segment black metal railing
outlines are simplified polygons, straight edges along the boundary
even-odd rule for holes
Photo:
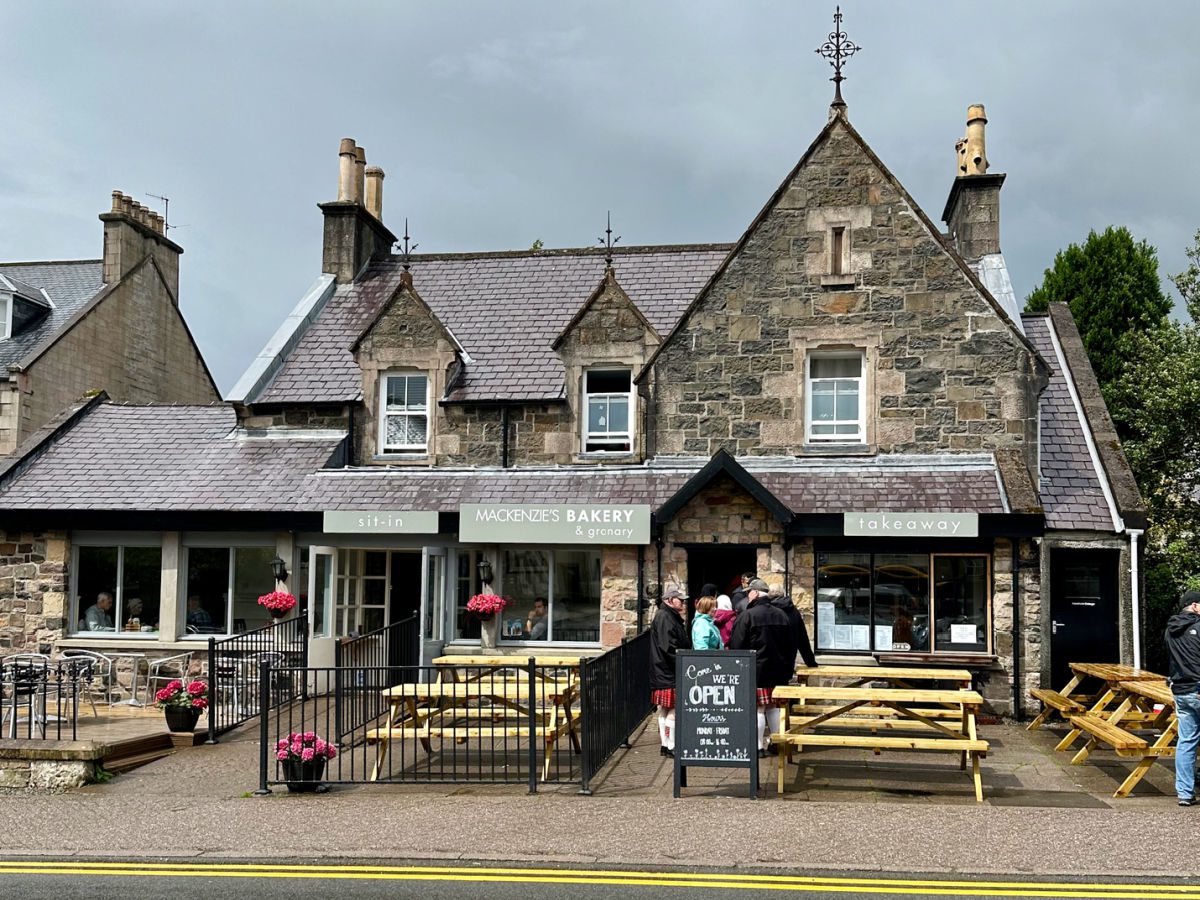
[[[628,744],[629,737],[651,711],[650,671],[651,667],[650,632],[645,632],[596,658],[580,660],[580,704],[581,718],[585,726],[582,730],[581,791],[586,794],[591,793],[590,782],[617,749]]]
[[[54,661],[34,657],[4,661],[0,665],[0,738],[27,739],[75,740],[77,736],[78,708],[81,696],[93,688],[98,675],[94,661],[82,659],[65,659]]]
[[[222,639],[209,638],[207,651],[208,708],[208,742],[215,743],[218,736],[260,714],[264,707],[269,710],[305,694],[307,685],[304,679],[292,676],[306,666],[308,658],[308,615],[301,615],[294,618],[277,621],[260,628]],[[265,691],[260,688],[259,665],[266,660],[277,667],[278,676],[271,681]]]
[[[535,792],[539,783],[578,783],[580,775],[580,731],[584,726],[579,714],[577,670],[573,667],[548,667],[514,657],[511,667],[462,666],[452,669],[412,666],[279,669],[266,660],[259,671],[261,692],[277,679],[308,682],[310,692],[260,721],[260,792],[273,784],[360,783],[475,783],[520,784]],[[307,734],[334,743],[338,753],[317,772],[313,769],[289,771],[293,764],[277,757]],[[381,713],[373,719],[362,720],[361,691],[344,688],[359,683],[392,685],[379,691]],[[339,727],[345,731],[340,741],[334,737]]]
[[[342,639],[335,646],[335,693],[339,700],[335,707],[335,741],[342,742],[350,735],[387,712],[383,690],[401,682],[390,679],[414,676],[420,661],[419,616],[415,615],[358,637]],[[374,674],[385,678],[382,683],[375,683]]]

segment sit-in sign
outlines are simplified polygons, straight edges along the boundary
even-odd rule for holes
[[[895,537],[954,537],[965,538],[978,536],[978,513],[903,513],[881,512],[845,512],[843,516],[843,534],[848,536]]]
[[[538,504],[463,504],[460,508],[460,541],[476,543],[578,544],[648,544],[650,539],[650,507],[645,505],[599,504],[544,505]]]
[[[439,530],[438,512],[434,511],[386,510],[349,510],[325,511],[323,515],[323,529],[324,533],[437,534]]]

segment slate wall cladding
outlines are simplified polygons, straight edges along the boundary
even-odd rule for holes
[[[63,633],[66,602],[66,566],[68,546],[65,534],[57,532],[38,533],[0,531],[0,657],[15,652],[47,652]]]
[[[866,353],[867,445],[879,452],[930,452],[1020,447],[1033,464],[1038,382],[1033,356],[923,224],[902,195],[839,120],[751,231],[745,244],[668,342],[653,367],[658,397],[655,441],[658,452],[710,455],[722,447],[735,455],[804,454],[804,371],[806,354],[816,349],[855,347]],[[852,287],[829,275],[829,225],[838,221],[848,222]]]

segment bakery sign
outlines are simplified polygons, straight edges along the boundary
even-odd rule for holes
[[[843,516],[843,534],[848,536],[893,537],[946,537],[965,538],[978,536],[978,513],[904,513],[882,512],[845,512]]]
[[[648,544],[650,539],[650,507],[645,505],[602,504],[463,504],[460,508],[459,539],[464,542],[479,543],[581,544]]]

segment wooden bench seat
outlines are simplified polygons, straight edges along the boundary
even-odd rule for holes
[[[890,707],[863,706],[847,710],[840,715],[850,718],[900,718],[900,713]],[[944,719],[956,721],[961,720],[961,711],[945,707],[925,708],[912,707],[909,712],[930,719]],[[798,702],[788,710],[792,716],[819,716],[838,708],[829,704],[817,704],[805,702]]]
[[[821,727],[850,730],[877,731],[916,731],[928,734],[930,730],[929,726],[918,721],[892,716],[869,717],[865,716],[853,717],[848,716],[824,720]],[[792,716],[789,720],[791,727],[802,727],[817,720],[820,716]],[[958,734],[965,734],[959,721],[948,721],[944,723],[946,728]]]
[[[1093,738],[1110,746],[1120,755],[1143,756],[1148,746],[1146,741],[1103,718],[1089,713],[1069,716],[1072,727],[1087,733]]]
[[[806,746],[817,746],[888,750],[934,750],[986,754],[988,747],[987,741],[966,737],[958,738],[925,738],[803,733],[772,734],[771,742],[783,745],[794,746],[801,749]]]
[[[977,707],[982,705],[983,699],[979,692],[958,690],[934,690],[899,688],[875,688],[871,689],[832,687],[813,687],[798,685],[783,685],[775,688],[773,696],[781,700],[821,700],[853,702],[874,705],[890,703],[917,704],[948,704],[960,706]]]
[[[1030,697],[1043,703],[1042,711],[1026,726],[1026,730],[1035,731],[1044,724],[1052,713],[1057,712],[1062,714],[1064,718],[1072,714],[1081,714],[1087,711],[1085,706],[1073,698],[1055,690],[1043,688],[1038,688],[1030,691]]]
[[[483,727],[457,726],[436,727],[414,726],[391,726],[393,727],[370,729],[367,733],[367,743],[374,743],[383,740],[399,740],[409,738],[435,738],[461,740],[474,739],[518,738],[526,736],[529,731],[528,727]],[[536,733],[544,737],[547,731],[545,722],[537,724]],[[565,733],[567,726],[565,722],[556,727],[559,734]]]

